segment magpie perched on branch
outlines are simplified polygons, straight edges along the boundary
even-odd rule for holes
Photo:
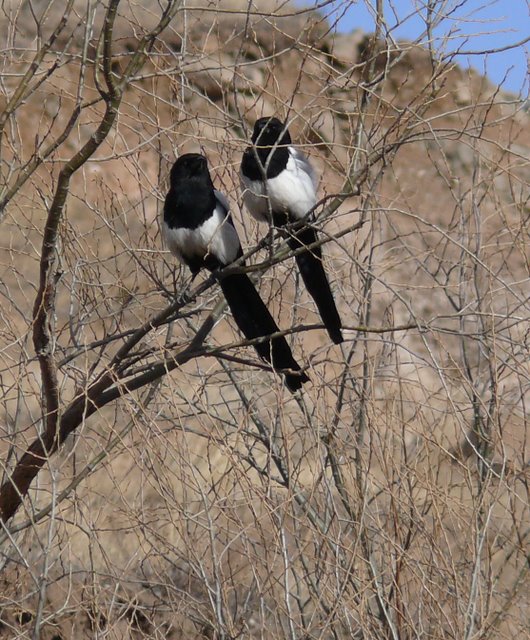
[[[294,358],[285,337],[279,336],[270,339],[266,337],[280,331],[248,276],[242,273],[223,276],[219,271],[243,255],[240,241],[230,215],[228,202],[223,194],[214,189],[205,157],[199,154],[185,154],[178,158],[171,169],[170,178],[170,189],[165,200],[162,227],[162,235],[171,253],[188,266],[194,276],[204,267],[218,275],[218,280],[237,325],[247,339],[267,338],[254,344],[257,354],[276,370],[284,374],[287,387],[293,392],[301,388],[302,384],[309,380]]]
[[[317,177],[307,157],[293,146],[289,132],[285,125],[274,117],[265,117],[256,120],[251,140],[252,144],[244,152],[240,170],[240,175],[244,201],[251,215],[259,221],[266,221],[280,227],[303,220],[316,203]],[[337,344],[343,342],[342,325],[324,268],[320,245],[299,253],[295,258],[303,280],[318,309],[330,337]],[[317,240],[317,233],[308,220],[300,230],[291,232],[287,243],[294,250],[314,244]]]

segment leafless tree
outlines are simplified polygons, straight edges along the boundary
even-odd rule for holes
[[[1,483],[0,492],[0,638],[342,638],[521,638],[525,629],[529,562],[528,466],[530,209],[528,200],[530,129],[524,96],[511,94],[455,63],[459,20],[474,19],[475,2],[447,0],[412,1],[409,15],[421,18],[426,28],[413,43],[395,40],[400,17],[392,2],[366,2],[373,15],[373,33],[337,34],[335,21],[357,2],[320,2],[316,9],[273,0],[220,2],[96,0],[6,0],[1,4],[0,153],[0,314]],[[174,156],[196,149],[207,153],[216,185],[228,195],[245,251],[248,270],[312,381],[292,397],[237,332],[213,276],[190,280],[162,246],[157,222]],[[286,239],[257,226],[242,207],[236,172],[256,117],[273,113],[283,118],[322,176],[315,220],[348,338],[340,347],[330,344],[310,298],[299,284]],[[462,51],[479,55],[469,40]]]

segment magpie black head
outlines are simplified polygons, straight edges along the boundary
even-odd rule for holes
[[[292,144],[289,133],[282,122],[274,117],[264,117],[256,120],[251,140],[254,145],[246,149],[243,155],[241,167],[242,175],[250,180],[262,180],[265,169],[267,180],[279,175],[287,166],[289,158],[288,145]]]
[[[277,144],[282,145],[290,145],[292,141],[289,132],[281,121],[275,117],[265,117],[258,119],[255,123],[252,137],[252,141],[256,146],[265,147],[273,146]]]
[[[193,179],[203,180],[209,184],[211,183],[211,179],[208,168],[206,157],[200,154],[189,153],[181,156],[177,159],[172,168],[170,174],[170,184],[173,186],[180,181],[184,180]]]
[[[216,203],[214,188],[209,171],[206,157],[200,154],[184,154],[177,159],[173,165],[170,174],[170,189],[166,197],[164,208],[164,220],[170,229],[181,228],[195,229],[215,213]]]

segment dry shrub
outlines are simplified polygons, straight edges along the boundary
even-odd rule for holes
[[[530,129],[523,99],[496,89],[478,74],[458,68],[451,53],[385,38],[384,14],[377,37],[338,34],[322,15],[281,3],[203,3],[203,10],[169,2],[173,17],[153,40],[142,40],[165,16],[159,3],[119,3],[110,53],[103,45],[110,15],[104,4],[73,2],[70,13],[57,3],[20,3],[10,0],[2,17],[1,154],[1,438],[3,481],[0,504],[3,515],[0,637],[41,638],[521,638],[525,627],[528,520],[527,478],[529,269],[528,160]],[[331,345],[288,257],[273,265],[283,239],[253,252],[248,263],[259,266],[259,291],[288,337],[312,381],[294,398],[244,344],[212,282],[194,284],[191,303],[175,306],[175,294],[184,288],[189,275],[162,248],[157,221],[175,154],[200,150],[208,155],[215,184],[228,195],[244,247],[251,252],[265,234],[242,208],[236,172],[255,117],[274,113],[284,118],[322,176],[317,223],[347,339],[340,347]],[[114,90],[119,95],[108,131],[69,178],[63,203],[57,199],[66,166],[107,118]],[[49,455],[30,460],[36,479],[18,497],[10,480],[28,463],[23,452],[42,441]],[[178,360],[204,326],[209,328],[192,357]],[[56,224],[49,264],[42,238]],[[47,40],[65,15],[64,23],[53,42]],[[128,65],[138,52],[144,56],[134,70]],[[50,302],[39,317],[43,290]],[[142,326],[146,328],[136,344],[131,337]]]

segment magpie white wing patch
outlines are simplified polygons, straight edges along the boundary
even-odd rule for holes
[[[184,262],[184,259],[180,249],[181,246],[180,241],[180,237],[178,233],[181,229],[170,228],[166,221],[162,218],[161,225],[161,231],[163,242],[167,248],[180,262]]]
[[[225,195],[221,192],[215,189],[214,190],[214,194],[217,201],[224,209],[227,215],[230,210],[230,206],[228,200]]]
[[[295,219],[303,218],[316,202],[317,177],[313,168],[306,157],[293,147],[289,147],[289,158],[286,168],[277,176],[266,181],[266,185],[260,180],[253,181],[240,174],[243,191],[243,199],[251,215],[259,221],[270,221],[268,198],[272,210],[276,212],[288,212],[291,217]]]
[[[240,180],[243,200],[249,212],[257,221],[264,222],[269,222],[271,218],[269,211],[269,205],[268,198],[265,194],[265,190],[261,181],[254,181],[249,179],[241,173],[240,176]]]
[[[201,225],[195,229],[181,228],[170,228],[164,220],[162,224],[162,233],[165,244],[174,256],[182,262],[195,257],[202,258],[209,254],[213,255],[222,265],[228,265],[236,259],[240,250],[240,242],[236,231],[227,215],[228,210],[218,197],[218,203],[212,215]],[[228,204],[223,195],[224,203]]]
[[[215,256],[223,265],[227,265],[233,262],[237,257],[241,249],[239,238],[235,229],[228,215],[229,209],[218,203],[213,216],[200,227],[208,247],[208,252]],[[227,199],[223,196],[224,201],[228,204]]]
[[[289,151],[290,155],[294,160],[299,170],[307,174],[310,178],[312,182],[315,191],[315,193],[318,187],[318,177],[315,171],[308,158],[301,151],[294,147],[289,147]]]

